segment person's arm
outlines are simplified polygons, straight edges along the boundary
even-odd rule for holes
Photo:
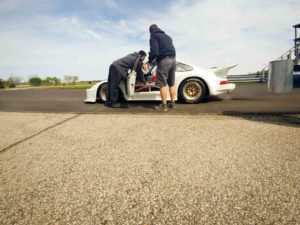
[[[151,63],[159,54],[159,48],[158,44],[157,39],[152,36],[154,35],[151,35],[150,42],[150,50],[148,60],[149,58],[149,63]]]

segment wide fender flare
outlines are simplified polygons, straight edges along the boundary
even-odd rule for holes
[[[182,82],[188,79],[198,79],[202,81],[203,83],[204,81],[204,86],[205,84],[208,90],[207,91],[209,94],[212,87],[210,83],[209,82],[208,83],[206,79],[201,76],[197,75],[192,75],[192,74],[187,76],[185,75],[181,75],[176,77],[176,87],[175,85],[177,93],[179,92],[180,84],[181,86]]]

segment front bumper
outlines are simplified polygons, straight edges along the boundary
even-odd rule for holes
[[[87,97],[84,101],[84,102],[89,103],[96,102],[96,95],[94,90],[92,89],[87,89],[86,91],[86,95]]]

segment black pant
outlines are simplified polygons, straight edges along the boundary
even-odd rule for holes
[[[119,89],[118,88],[120,84],[123,79],[122,73],[113,65],[111,65],[109,69],[108,81],[107,88],[107,103],[109,104],[113,104],[117,102],[118,100],[118,93]]]

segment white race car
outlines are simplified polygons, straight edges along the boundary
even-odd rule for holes
[[[229,83],[227,79],[228,71],[237,65],[227,67],[210,69],[205,69],[195,66],[190,65],[177,61],[177,67],[175,77],[175,85],[177,93],[177,98],[182,101],[188,103],[196,103],[201,102],[205,96],[213,96],[225,93],[229,93],[235,89],[235,84]],[[161,98],[159,89],[155,84],[155,82],[143,84],[136,84],[136,73],[134,72],[129,74],[126,81],[122,81],[119,86],[120,92],[120,97],[122,97],[128,101],[161,101]],[[94,103],[97,101],[106,102],[106,92],[107,80],[99,82],[86,91],[87,94],[86,103]],[[167,99],[170,100],[169,93]]]

